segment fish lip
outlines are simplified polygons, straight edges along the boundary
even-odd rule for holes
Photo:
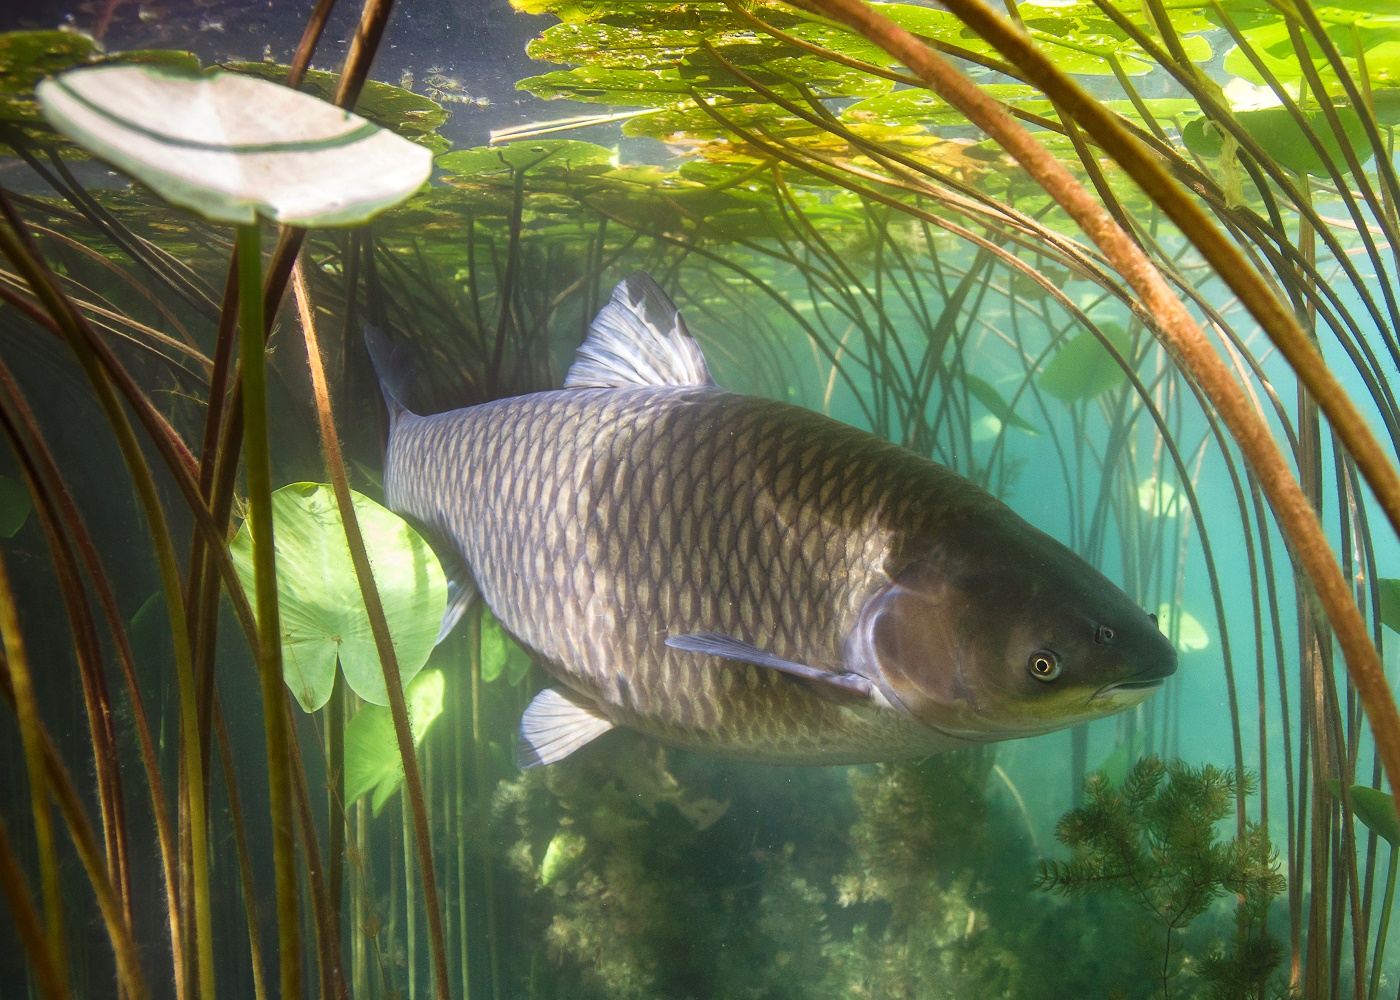
[[[1106,685],[1098,690],[1088,700],[1092,702],[1121,693],[1152,691],[1164,685],[1165,677],[1161,675],[1143,677],[1150,672],[1146,669],[1133,674],[1123,680]]]

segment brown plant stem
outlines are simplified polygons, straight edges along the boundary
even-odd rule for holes
[[[4,822],[0,820],[0,884],[21,942],[24,946],[42,1000],[67,1000],[69,995],[59,968],[49,947],[43,921],[27,887],[24,875],[5,828]]]
[[[143,974],[132,930],[126,921],[103,863],[102,853],[77,791],[49,734],[39,721],[37,732],[43,763],[44,782],[59,810],[95,896],[114,954],[119,988],[125,989],[130,1000],[150,1000],[150,992]],[[0,658],[0,695],[13,710],[19,710],[13,672],[7,655]],[[0,597],[0,621],[4,618],[8,595],[8,582],[4,581],[6,593]]]
[[[185,959],[181,942],[174,840],[154,742],[136,674],[134,658],[112,586],[104,570],[96,548],[32,412],[8,368],[0,360],[0,409],[8,434],[22,437],[35,459],[37,471],[58,506],[61,521],[67,526],[102,610],[121,667],[150,797],[162,862],[177,997],[183,998]]]
[[[1146,312],[1156,317],[1162,342],[1208,395],[1255,473],[1298,562],[1305,571],[1341,645],[1349,671],[1368,716],[1393,792],[1400,787],[1400,718],[1376,650],[1314,512],[1303,495],[1266,423],[1255,411],[1225,363],[1146,256],[1056,158],[952,66],[897,25],[858,0],[813,0],[814,6],[893,54],[1006,149],[1080,226],[1131,285]],[[1029,40],[978,0],[948,0],[948,7],[1019,67],[1103,145],[1188,235],[1266,329],[1324,408],[1395,525],[1400,531],[1400,481],[1360,416],[1287,310],[1201,211],[1108,115],[1030,44]]]
[[[217,741],[234,835],[235,847],[249,939],[249,948],[255,1000],[268,1000],[252,863],[237,785],[234,757],[222,710],[216,697],[212,706],[212,725]]]
[[[48,780],[43,757],[42,728],[34,686],[18,614],[3,557],[0,557],[0,633],[24,757],[37,852],[43,903],[45,945],[63,993],[68,993],[67,952],[64,928],[61,878],[55,842],[52,814],[50,810]]]
[[[1061,71],[1027,37],[980,0],[949,0],[946,7],[1014,64],[1066,114],[1073,117],[1168,216],[1200,252],[1270,337],[1325,413],[1374,492],[1393,528],[1400,534],[1400,477],[1359,412],[1289,309],[1272,294],[1261,276],[1249,265],[1238,248],[1211,221],[1202,208],[1172,180],[1165,168],[1125,131],[1112,114]],[[1386,769],[1394,781],[1400,778],[1400,719],[1389,736],[1397,743]],[[1357,685],[1375,727],[1378,692],[1373,683]],[[1076,210],[1047,189],[1085,230],[1099,210],[1086,198],[1081,200],[1096,211],[1079,218]],[[856,7],[858,0],[819,0],[815,6],[836,10]],[[1002,144],[1039,181],[1041,172],[1012,147]],[[1077,184],[1061,166],[1059,184]],[[968,114],[968,108],[941,91],[940,95]],[[1042,149],[1044,161],[1053,162],[1053,157]],[[845,23],[855,25],[839,14],[832,14]],[[1151,266],[1145,259],[1136,267]]]
[[[294,290],[298,304],[326,460],[356,574],[383,670],[398,744],[404,768],[406,790],[411,807],[422,885],[430,932],[436,996],[445,1000],[450,994],[445,938],[437,890],[430,829],[395,650],[356,515],[345,471],[309,297],[299,266],[293,273]]]
[[[103,366],[104,345],[54,283],[53,276],[31,246],[23,225],[9,200],[0,191],[0,207],[9,225],[0,227],[0,249],[20,271],[61,332],[88,379],[112,429],[144,512],[162,579],[180,690],[180,709],[186,767],[185,786],[189,802],[193,858],[192,879],[201,1000],[213,1000],[215,987],[209,888],[207,822],[203,790],[204,776],[200,764],[196,696],[183,591],[172,539],[154,479],[113,383],[121,384],[125,369]],[[146,403],[149,413],[155,410],[137,389],[133,394]]]

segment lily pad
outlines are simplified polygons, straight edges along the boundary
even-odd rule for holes
[[[1037,381],[1043,390],[1068,404],[1092,398],[1119,386],[1126,377],[1118,363],[1091,331],[1084,331],[1069,340],[1051,359]],[[1123,357],[1130,357],[1131,343],[1125,332],[1116,325],[1105,323],[1100,326],[1109,341]]]
[[[1191,614],[1182,609],[1174,609],[1170,604],[1162,603],[1158,610],[1158,627],[1163,634],[1171,636],[1173,628],[1173,619],[1179,615],[1176,643],[1178,650],[1185,652],[1197,651],[1208,647],[1210,643],[1209,635],[1202,624]]]
[[[432,156],[428,150],[326,102],[264,80],[227,72],[191,75],[159,67],[115,65],[76,69],[42,82],[36,92],[46,118],[61,133],[96,156],[126,172],[174,204],[194,211],[211,221],[237,225],[251,224],[261,215],[278,222],[305,226],[358,225],[407,198],[429,178]]]
[[[449,153],[438,158],[437,165],[441,170],[470,178],[498,176],[510,177],[517,171],[531,172],[540,170],[599,173],[611,168],[612,150],[594,144],[575,140],[536,140],[516,142],[497,147],[479,147]]]
[[[346,806],[372,791],[373,815],[378,816],[387,800],[400,786],[405,778],[390,709],[375,705],[366,705],[359,710],[346,726],[344,736]],[[430,725],[442,713],[446,681],[441,670],[422,671],[405,689],[405,699],[414,746],[420,745]]]
[[[308,712],[321,708],[330,697],[338,659],[348,685],[359,697],[375,705],[387,705],[388,699],[381,666],[331,486],[299,482],[279,489],[272,494],[279,599],[283,637],[284,678],[301,706]],[[353,506],[363,535],[395,649],[403,683],[407,684],[423,667],[436,642],[446,604],[446,582],[439,563],[426,542],[405,521],[368,498],[352,491]],[[249,593],[253,591],[252,541],[246,521],[229,547],[236,569]]]
[[[27,488],[19,482],[0,475],[0,537],[11,538],[24,526],[32,507],[32,502]]]
[[[1326,175],[1326,167],[1293,115],[1284,106],[1234,112],[1236,120],[1270,157],[1287,169],[1298,174]],[[1222,141],[1219,132],[1206,118],[1195,118],[1182,129],[1182,138],[1190,150],[1203,157],[1220,156]],[[1345,170],[1346,165],[1340,146],[1322,111],[1306,113],[1307,122],[1336,166]],[[1337,112],[1349,145],[1364,159],[1369,159],[1370,147],[1360,117],[1350,108],[1338,108]]]

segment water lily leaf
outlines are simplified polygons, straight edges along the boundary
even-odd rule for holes
[[[611,167],[613,151],[581,140],[546,140],[520,141],[501,146],[478,147],[449,153],[438,158],[437,165],[442,171],[468,178],[511,177],[517,171],[528,173],[543,171],[590,175],[604,172]]]
[[[1400,817],[1397,813],[1393,797],[1381,790],[1361,785],[1353,785],[1348,789],[1353,814],[1368,828],[1393,846],[1400,846]],[[1342,794],[1340,782],[1329,778],[1327,784],[1333,795],[1340,801]]]
[[[57,130],[94,155],[136,178],[171,202],[219,223],[249,225],[260,215],[282,223],[307,226],[358,225],[402,201],[418,189],[431,173],[431,152],[312,96],[259,79],[225,71],[197,77],[157,67],[116,65],[73,70],[42,82],[36,92],[46,118]]]
[[[1118,363],[1091,331],[1084,331],[1073,337],[1060,348],[1045,367],[1038,380],[1041,389],[1067,403],[1089,399],[1115,388],[1124,381],[1125,375]],[[1099,326],[1118,353],[1127,359],[1131,354],[1131,343],[1126,333],[1115,324],[1105,323]]]
[[[439,103],[405,88],[374,80],[366,80],[354,109],[355,113],[369,121],[416,141],[440,128],[450,117],[449,111]],[[278,84],[285,80],[290,67],[270,62],[235,62],[223,64],[223,68],[242,74],[256,76]],[[298,88],[327,102],[333,98],[339,82],[338,74],[323,71],[309,70]]]
[[[1233,113],[1239,123],[1271,158],[1294,173],[1320,175],[1327,174],[1325,165],[1307,138],[1301,126],[1285,107],[1270,107]],[[1205,118],[1195,118],[1183,128],[1182,137],[1188,148],[1202,157],[1216,157],[1221,153],[1222,141],[1218,129]],[[1338,108],[1337,112],[1349,144],[1364,160],[1369,160],[1369,145],[1361,118],[1350,108]],[[1345,170],[1345,161],[1340,147],[1322,111],[1306,112],[1307,122],[1335,164]]]
[[[1158,610],[1158,625],[1161,633],[1171,636],[1173,629],[1173,623],[1179,612],[1179,620],[1176,643],[1178,650],[1185,652],[1197,651],[1209,647],[1210,639],[1204,627],[1194,616],[1182,609],[1174,609],[1170,604],[1162,603]]]
[[[24,526],[32,507],[32,503],[28,490],[23,484],[4,476],[0,476],[0,537],[11,538]]]
[[[969,393],[981,402],[986,409],[1002,423],[1016,428],[1033,436],[1038,436],[1037,429],[1023,418],[1017,415],[992,385],[975,375],[967,374],[965,380]]]
[[[28,95],[39,81],[45,77],[81,64],[89,60],[95,52],[95,42],[88,36],[77,32],[57,31],[17,31],[0,33],[0,93]]]
[[[305,711],[320,709],[330,697],[338,658],[347,683],[358,696],[374,705],[387,705],[388,699],[380,663],[332,489],[326,484],[297,483],[279,489],[272,494],[279,602],[283,635],[284,678]],[[446,583],[439,563],[425,541],[401,518],[364,496],[352,491],[354,508],[365,542],[405,685],[421,670],[434,646],[446,605]],[[252,541],[246,521],[229,547],[236,569],[250,595],[253,591]]]
[[[347,807],[372,790],[373,815],[378,816],[387,800],[403,783],[404,773],[391,713],[387,707],[368,705],[361,708],[345,727],[344,738],[345,792]],[[420,672],[407,687],[404,694],[414,746],[419,746],[432,722],[443,712],[445,680],[441,670],[434,669]]]
[[[503,677],[510,686],[517,686],[528,674],[531,664],[530,656],[508,635],[495,617],[488,610],[482,615],[481,636],[481,675],[483,683],[491,683]]]

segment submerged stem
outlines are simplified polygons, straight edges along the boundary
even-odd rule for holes
[[[252,540],[259,647],[258,655],[269,772],[269,791],[276,887],[281,998],[292,1000],[301,996],[300,931],[292,819],[291,785],[288,761],[290,749],[282,702],[283,677],[280,617],[278,604],[271,497],[271,478],[266,406],[260,226],[255,222],[238,230],[238,257],[240,300],[240,353],[242,365],[242,409],[248,491],[248,524]]]

